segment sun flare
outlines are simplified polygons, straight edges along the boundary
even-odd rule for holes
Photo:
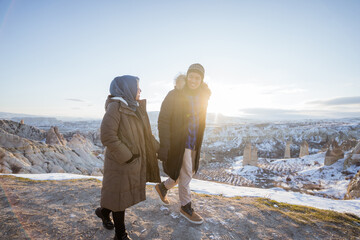
[[[241,114],[240,109],[252,107],[262,107],[266,104],[266,99],[258,92],[255,86],[248,86],[240,85],[226,86],[216,84],[218,85],[211,86],[212,94],[209,101],[208,110],[209,113],[215,113],[224,115],[229,116],[240,116]]]

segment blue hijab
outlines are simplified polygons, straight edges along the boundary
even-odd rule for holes
[[[128,105],[132,110],[136,111],[138,104],[136,100],[137,90],[137,81],[139,81],[138,77],[127,75],[123,75],[125,76],[115,77],[114,79],[111,83],[110,88],[110,94],[115,97],[122,97],[128,104]]]

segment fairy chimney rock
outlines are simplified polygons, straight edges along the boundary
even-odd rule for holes
[[[51,145],[58,144],[64,146],[66,145],[66,141],[61,133],[60,134],[57,127],[51,127],[47,133],[46,139],[46,143]]]
[[[243,158],[243,166],[248,165],[249,165],[249,164],[251,160],[251,144],[249,143],[247,143],[244,149]]]
[[[247,143],[244,150],[243,157],[243,166],[249,165],[253,166],[257,166],[258,162],[257,152],[257,148],[252,146],[251,143]]]
[[[333,164],[338,160],[342,158],[344,158],[344,153],[339,146],[336,140],[333,140],[329,148],[326,153],[325,158],[325,162],[323,163],[327,166],[329,166]]]
[[[344,163],[344,168],[347,168],[351,166],[352,165],[360,165],[360,142],[359,142],[345,160]]]
[[[300,151],[299,155],[300,159],[301,157],[309,155],[309,146],[307,142],[307,141],[304,140],[301,145],[300,147]]]
[[[292,143],[292,139],[291,139],[287,141],[286,144],[284,158],[291,158],[290,150],[290,146]]]
[[[256,147],[254,147],[256,146],[252,147],[251,152],[251,161],[250,165],[255,166],[257,166],[258,162],[258,157],[257,153],[258,151]]]

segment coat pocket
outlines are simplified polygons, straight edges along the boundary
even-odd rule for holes
[[[131,159],[133,155],[129,149],[128,152],[116,151],[111,151],[107,149],[106,153],[105,154],[105,161],[109,161],[114,163],[110,165],[114,165],[119,166],[127,165],[127,163],[125,163]]]
[[[134,161],[140,157],[140,155],[138,154],[133,154],[132,158],[127,161],[126,160],[126,164],[130,164],[134,162]]]

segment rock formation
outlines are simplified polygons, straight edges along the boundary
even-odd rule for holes
[[[221,123],[207,125],[205,132],[204,144],[202,148],[205,149],[208,145],[207,151],[217,151],[220,143],[223,143],[221,147],[225,149],[239,149],[243,150],[247,142],[250,142],[258,147],[258,156],[262,158],[284,158],[284,153],[286,142],[292,136],[291,153],[292,157],[299,157],[300,145],[305,138],[309,145],[309,154],[314,154],[320,152],[329,139],[336,139],[344,152],[354,148],[357,142],[350,141],[354,139],[360,139],[360,126],[359,121],[340,122],[330,120],[328,121],[302,121],[295,123],[275,123],[253,124],[249,123],[245,124],[233,124],[233,125]],[[152,125],[153,129],[157,132],[156,125]],[[326,152],[328,146],[322,151]]]
[[[291,157],[290,150],[290,146],[292,143],[292,139],[290,139],[290,140],[286,142],[285,152],[284,154],[284,158],[289,158]]]
[[[58,144],[64,146],[66,145],[66,141],[62,135],[59,131],[57,127],[51,127],[47,133],[46,139],[46,143],[51,145]]]
[[[257,166],[258,162],[258,157],[257,153],[258,151],[256,147],[254,146],[252,146],[251,151],[251,164],[249,165]]]
[[[0,127],[0,173],[39,173],[64,172],[90,175],[97,175],[101,174],[103,166],[103,160],[95,155],[94,152],[102,152],[101,149],[95,146],[88,140],[80,135],[74,136],[70,141],[69,146],[66,146],[66,142],[56,128],[52,128],[49,132],[51,144],[46,144],[42,141],[37,141],[13,134],[15,132],[24,136],[24,131],[17,131],[10,127],[11,134]],[[42,132],[38,129],[34,128],[34,133],[26,133],[32,137],[36,136]]]
[[[336,140],[333,140],[329,148],[326,153],[325,158],[324,165],[329,166],[333,164],[339,160],[339,159],[344,158],[344,153],[339,146]]]
[[[212,159],[211,155],[205,152],[201,152],[200,155],[200,161],[206,164],[210,163],[212,160]],[[102,157],[101,155],[97,157]]]
[[[249,165],[253,166],[257,166],[258,165],[257,148],[252,146],[251,143],[247,143],[244,150],[243,157],[243,166]]]
[[[346,196],[345,194],[345,199],[355,199],[360,198],[360,171],[357,172],[357,173],[350,182],[348,186]]]
[[[307,141],[304,140],[301,145],[300,147],[300,151],[299,155],[300,159],[301,157],[309,155],[309,146],[307,142]]]
[[[46,137],[46,132],[35,127],[8,120],[0,120],[0,129],[2,129],[7,132],[11,134],[17,135],[17,136],[32,140],[39,141],[43,141]]]
[[[243,156],[243,166],[248,165],[249,165],[249,164],[251,160],[251,143],[247,143],[244,149]]]
[[[352,151],[347,157],[344,163],[344,168],[346,168],[352,165],[360,165],[360,142],[359,142]]]
[[[95,131],[90,131],[86,134],[86,138],[90,139],[94,145],[98,146],[99,147],[103,147],[101,140],[100,132],[100,128],[99,128]]]

